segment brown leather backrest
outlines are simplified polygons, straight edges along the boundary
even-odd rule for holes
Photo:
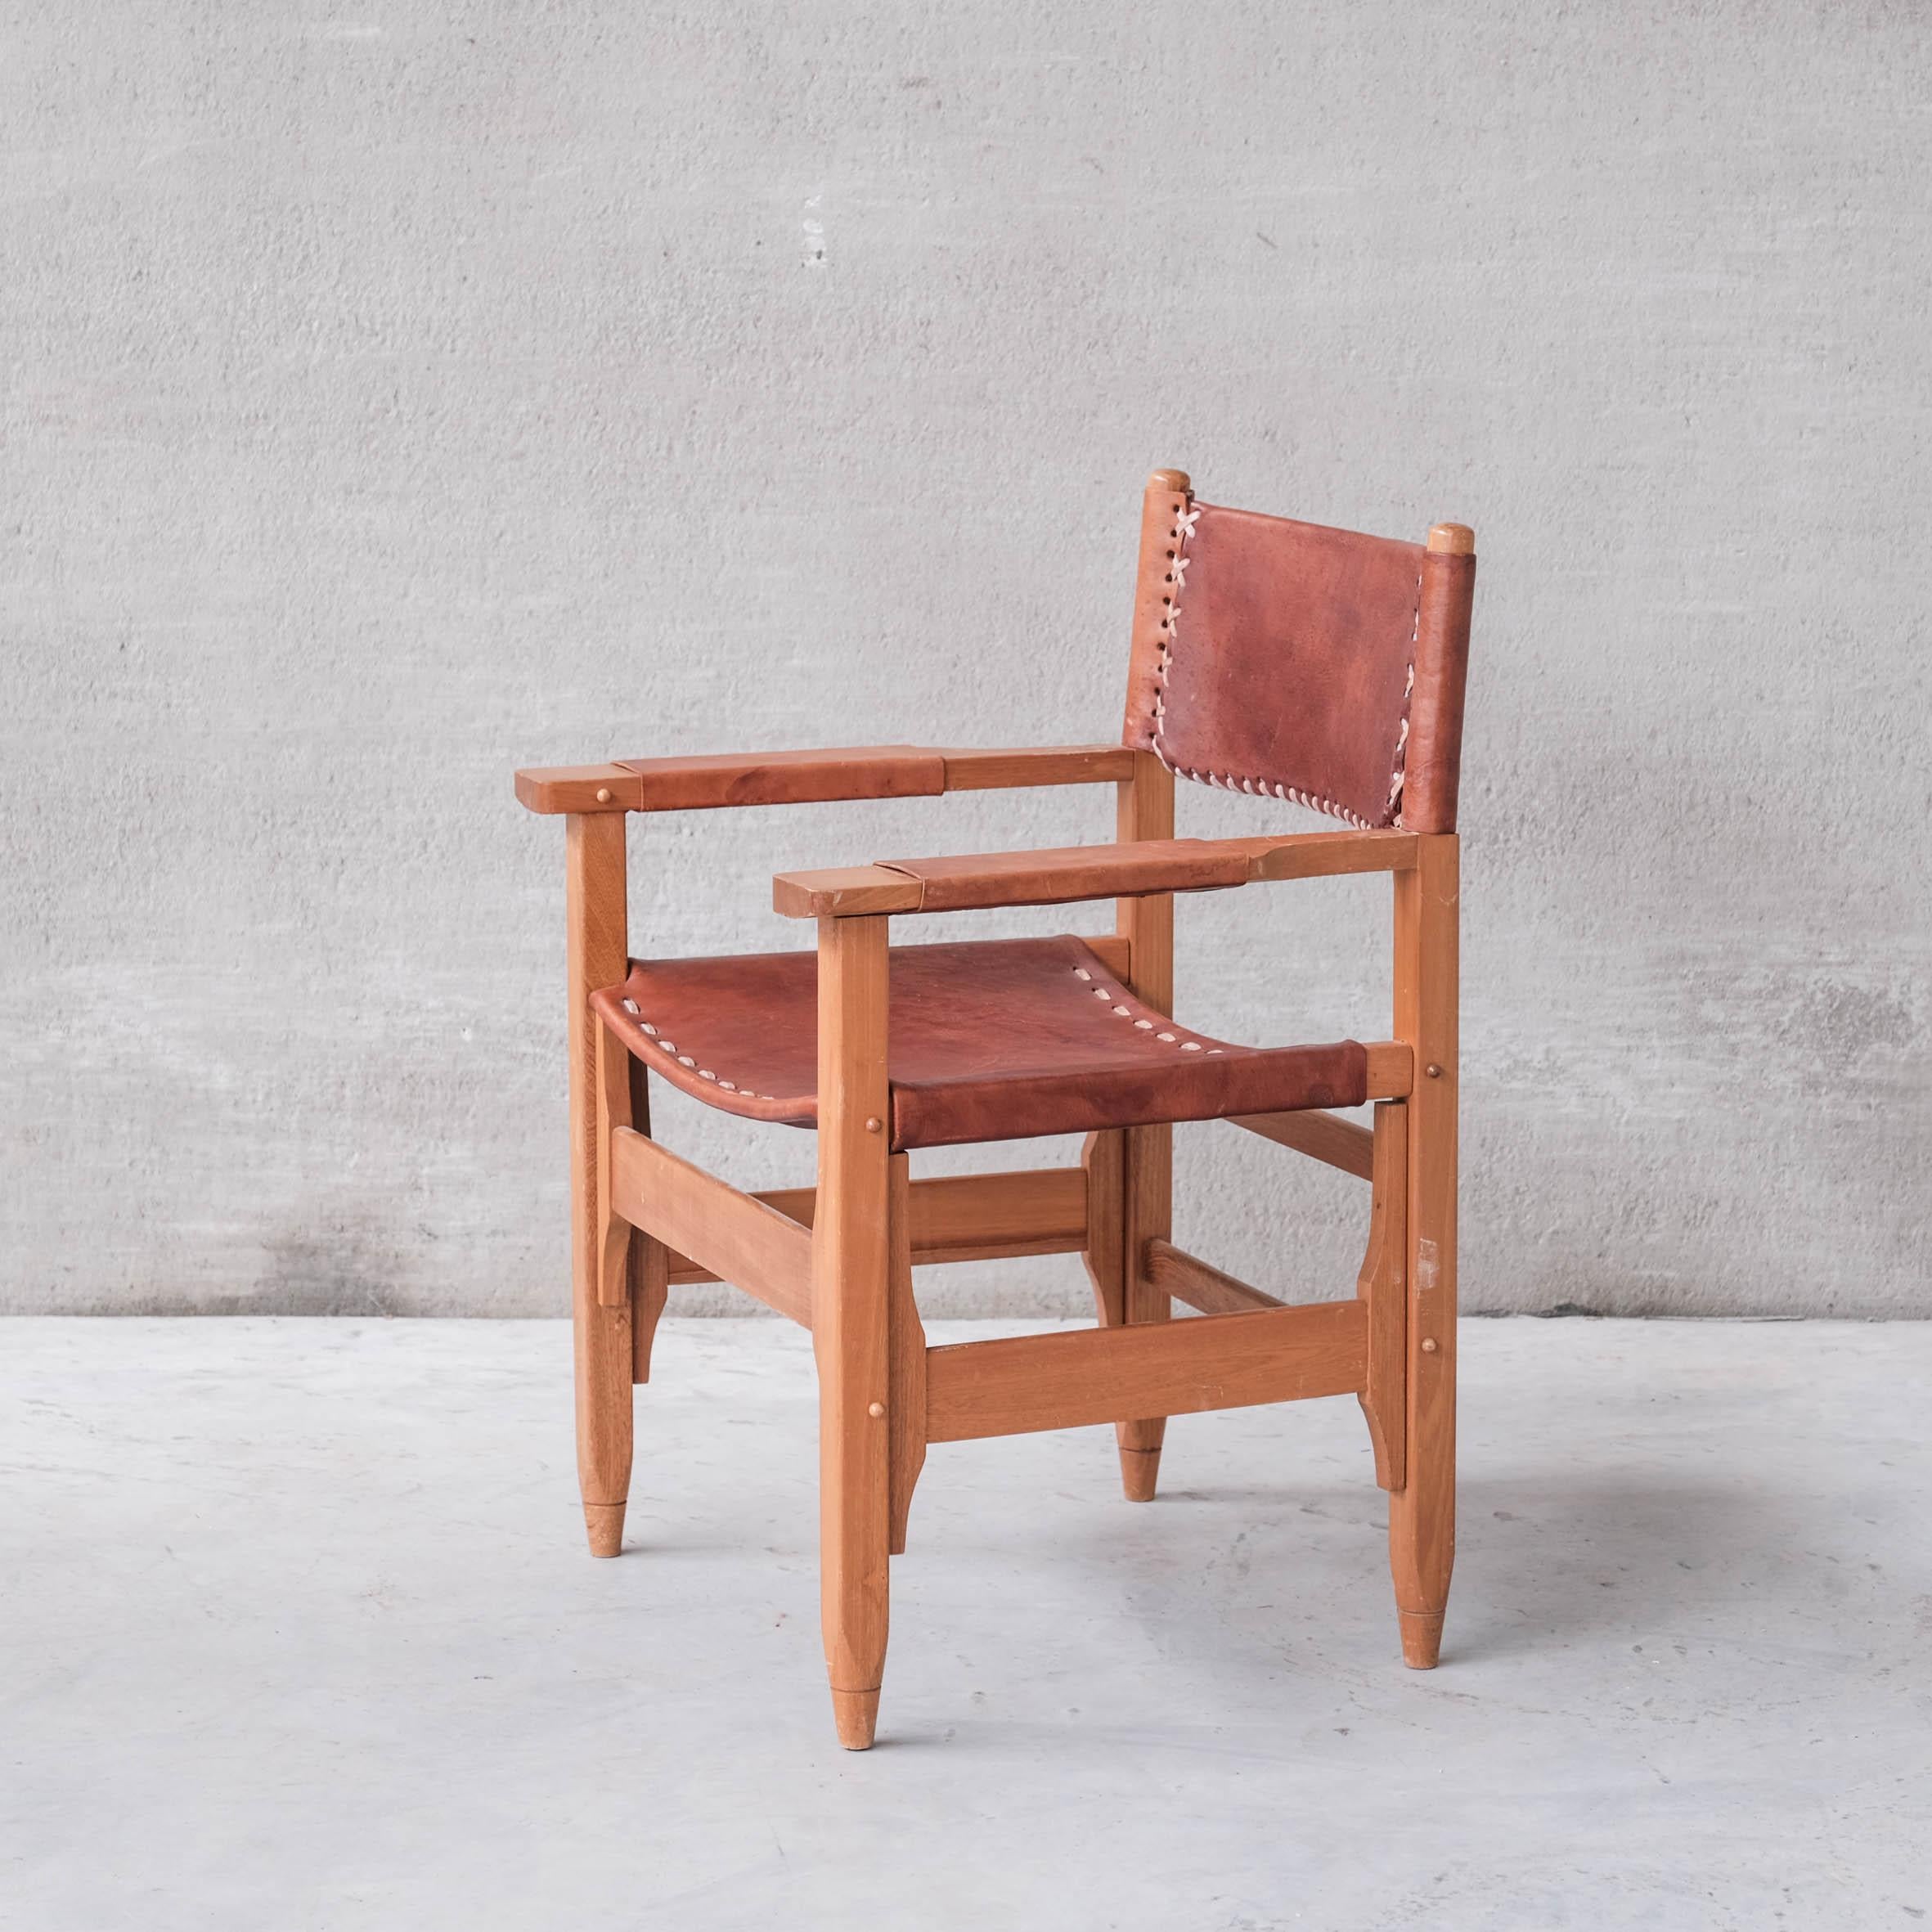
[[[1193,497],[1177,472],[1157,472],[1148,489],[1124,743],[1152,750],[1176,775],[1230,789],[1289,799],[1362,827],[1437,832],[1454,830],[1474,556],[1206,504]]]

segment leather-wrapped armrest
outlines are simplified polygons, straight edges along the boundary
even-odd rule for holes
[[[1138,759],[1152,762],[1152,754],[1117,744],[998,749],[948,749],[944,752],[946,791],[1036,788],[1129,780],[1135,775]]]
[[[538,812],[691,810],[941,794],[946,788],[943,754],[910,745],[619,760],[605,766],[518,771],[517,793],[523,803]]]
[[[774,880],[774,907],[782,915],[800,918],[964,910],[1231,888],[1254,882],[1406,869],[1415,864],[1417,834],[1393,831],[1350,831],[1229,840],[1178,839],[886,862],[869,866],[778,874]]]
[[[1009,749],[933,749],[907,745],[622,760],[603,765],[519,771],[516,796],[530,810],[544,814],[684,810],[937,795],[950,792],[1118,781],[1133,776],[1139,753],[1126,746],[1101,744]]]

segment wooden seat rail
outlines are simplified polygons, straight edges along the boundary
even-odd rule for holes
[[[1149,1292],[1204,1311],[1202,1320],[1109,1327],[923,1349],[923,1415],[896,1417],[898,1427],[919,1441],[935,1442],[1133,1420],[1151,1410],[1167,1415],[1354,1392],[1364,1400],[1384,1487],[1400,1485],[1403,1457],[1402,1398],[1403,1109],[1395,1102],[1369,1139],[1382,1152],[1368,1247],[1357,1300],[1290,1306],[1157,1237],[1147,1241],[1135,1277]],[[803,1326],[811,1327],[813,1188],[744,1195],[627,1126],[609,1130],[610,1211],[668,1250],[670,1279],[726,1279]],[[1072,1167],[930,1179],[905,1188],[911,1259],[935,1260],[993,1253],[1072,1251],[1089,1239],[1088,1174]],[[622,1256],[610,1269],[611,1293],[622,1292]]]
[[[915,1265],[1081,1251],[1085,1246],[1088,1224],[1086,1179],[1081,1168],[1063,1167],[927,1178],[910,1182],[909,1196],[913,1261]],[[805,1227],[811,1227],[815,1213],[816,1188],[806,1187],[762,1192],[749,1197]],[[667,1279],[674,1284],[717,1281],[721,1276],[681,1252],[672,1252]]]
[[[940,1442],[1131,1420],[1151,1413],[1170,1415],[1359,1391],[1366,1378],[1368,1328],[1366,1304],[1348,1301],[1203,1318],[1187,1322],[1092,1328],[932,1347],[926,1351],[926,1439]]]

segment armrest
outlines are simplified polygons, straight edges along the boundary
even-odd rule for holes
[[[1152,754],[1117,744],[1008,749],[947,749],[941,753],[946,763],[946,789],[947,793],[997,789],[1024,789],[1132,780],[1139,759],[1153,762]]]
[[[1400,830],[1348,831],[1226,840],[1179,839],[880,863],[871,866],[778,874],[774,880],[774,910],[797,919],[949,911],[1224,889],[1257,882],[1409,869],[1415,865],[1418,834]]]
[[[519,771],[516,775],[517,796],[528,807],[540,813],[698,809],[939,794],[944,789],[945,765],[941,754],[910,745],[623,760],[604,766]]]
[[[910,745],[626,760],[604,765],[522,770],[516,774],[516,796],[529,810],[543,814],[668,811],[935,795],[954,791],[1025,788],[1120,780],[1132,777],[1139,753],[1129,747],[1104,744],[1004,750],[932,749]]]

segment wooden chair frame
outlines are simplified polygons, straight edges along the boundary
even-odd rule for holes
[[[1457,1161],[1458,842],[1455,834],[1366,830],[1205,842],[1252,883],[1386,870],[1393,882],[1392,1036],[1367,1048],[1373,1130],[1319,1111],[1239,1117],[1233,1124],[1370,1182],[1369,1238],[1355,1299],[1287,1307],[1172,1244],[1170,1126],[1132,1126],[1089,1135],[1081,1166],[914,1180],[887,1139],[887,935],[892,918],[937,909],[921,880],[882,866],[779,875],[775,909],[817,923],[819,1103],[816,1187],[748,1195],[684,1161],[650,1138],[645,1074],[589,1004],[627,972],[627,813],[921,791],[1114,783],[1118,842],[980,867],[950,883],[944,908],[1116,898],[1116,933],[1087,941],[1143,1002],[1167,1012],[1173,989],[1173,892],[1160,888],[1174,853],[1174,779],[1150,752],[1096,744],[1034,750],[759,754],[519,773],[523,802],[567,817],[568,972],[577,1436],[583,1510],[593,1554],[619,1551],[632,1456],[632,1383],[648,1380],[653,1337],[671,1283],[725,1279],[811,1330],[820,1392],[822,1609],[824,1647],[840,1741],[862,1750],[874,1739],[888,1625],[888,1557],[905,1550],[909,1509],[929,1444],[1112,1421],[1128,1498],[1152,1497],[1167,1416],[1319,1395],[1355,1394],[1367,1418],[1378,1484],[1389,1492],[1389,1548],[1405,1662],[1436,1665],[1453,1556]],[[911,1287],[914,1264],[1078,1251],[1091,1278],[1101,1324],[1096,1329],[928,1347]],[[1469,532],[1452,524],[1431,532],[1431,548],[1471,549]],[[1204,1319],[1170,1323],[1175,1300]]]

